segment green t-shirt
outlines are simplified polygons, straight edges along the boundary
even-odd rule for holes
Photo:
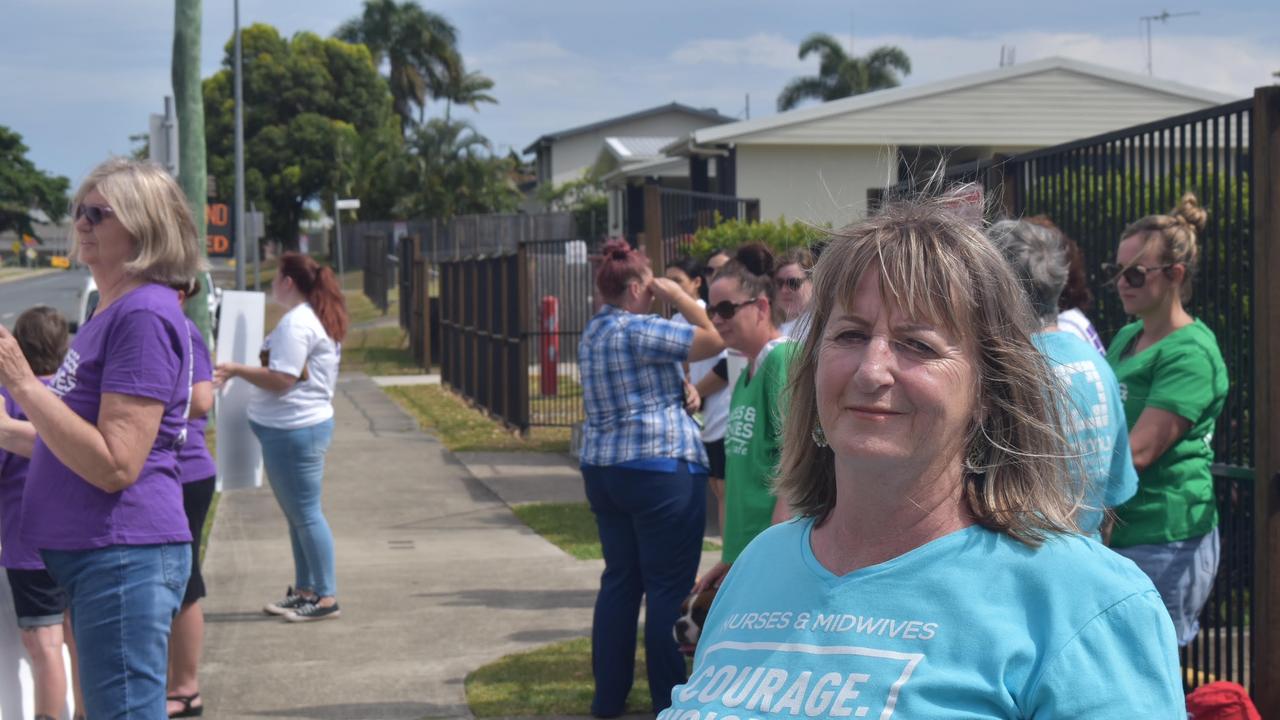
[[[1130,432],[1146,407],[1160,408],[1189,420],[1190,430],[1139,475],[1139,489],[1131,500],[1116,508],[1117,522],[1111,540],[1112,547],[1165,543],[1203,536],[1215,528],[1218,521],[1215,496],[1210,468],[1214,455],[1211,445],[1216,419],[1223,408],[1230,381],[1213,332],[1199,320],[1178,329],[1140,353],[1126,354],[1143,328],[1141,320],[1121,328],[1110,346],[1106,357],[1116,374]]]
[[[761,351],[766,354],[752,377],[745,369],[740,375],[731,395],[730,414],[725,438],[726,474],[726,506],[722,561],[732,563],[752,539],[770,526],[775,500],[771,487],[779,461],[782,429],[781,412],[789,363],[795,343],[781,342]]]

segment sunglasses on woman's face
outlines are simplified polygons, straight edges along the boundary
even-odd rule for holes
[[[707,310],[708,316],[713,319],[717,316],[726,321],[732,319],[740,308],[753,304],[759,299],[757,297],[740,303],[736,303],[726,300],[708,307]]]
[[[88,221],[91,226],[96,226],[102,222],[108,215],[115,214],[111,207],[103,205],[92,205],[80,204],[75,208],[74,215],[76,221],[83,217]]]
[[[788,289],[794,292],[798,292],[802,287],[805,281],[805,278],[774,278],[775,285],[779,290]]]
[[[1114,284],[1122,277],[1131,288],[1137,289],[1143,287],[1149,272],[1162,271],[1174,266],[1166,265],[1151,267],[1136,265],[1127,268],[1115,263],[1103,263],[1102,268],[1104,275],[1109,278],[1109,282]]]

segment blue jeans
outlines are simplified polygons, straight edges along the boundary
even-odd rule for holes
[[[639,608],[642,594],[646,600],[645,650],[652,705],[655,713],[671,705],[671,689],[687,680],[686,665],[674,637],[674,625],[679,616],[679,607],[695,582],[701,553],[706,509],[706,474],[690,475],[687,464],[680,463],[676,472],[657,472],[610,467],[583,466],[586,493],[597,522],[605,564],[595,608],[592,631],[592,665],[596,688],[591,711],[600,717],[622,713],[633,680]]]
[[[287,520],[295,567],[295,588],[310,590],[321,597],[336,596],[335,552],[332,532],[322,512],[321,501],[325,454],[332,440],[333,418],[310,426],[291,430],[272,428],[250,422],[251,428],[260,442],[270,485]]]
[[[42,557],[49,571],[68,596],[74,635],[79,652],[79,672],[87,716],[100,720],[111,718],[152,719],[167,718],[166,703],[169,634],[172,621],[179,609],[191,568],[191,548],[189,543],[132,546],[118,545],[83,551],[42,550]]]

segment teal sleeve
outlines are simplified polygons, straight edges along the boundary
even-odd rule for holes
[[[1046,664],[1025,701],[1023,716],[1033,720],[1062,720],[1082,718],[1093,720],[1129,720],[1135,718],[1155,720],[1186,720],[1185,704],[1172,622],[1157,592],[1153,589],[1132,595],[1096,616]]]
[[[1153,372],[1153,383],[1146,401],[1146,406],[1162,409],[1180,416],[1195,425],[1214,401],[1213,365],[1203,348],[1183,345],[1163,351]]]

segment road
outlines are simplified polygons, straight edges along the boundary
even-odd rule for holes
[[[0,284],[0,323],[11,329],[19,314],[28,308],[38,305],[49,305],[61,311],[70,320],[75,320],[78,313],[79,294],[90,274],[84,268],[8,282]]]

